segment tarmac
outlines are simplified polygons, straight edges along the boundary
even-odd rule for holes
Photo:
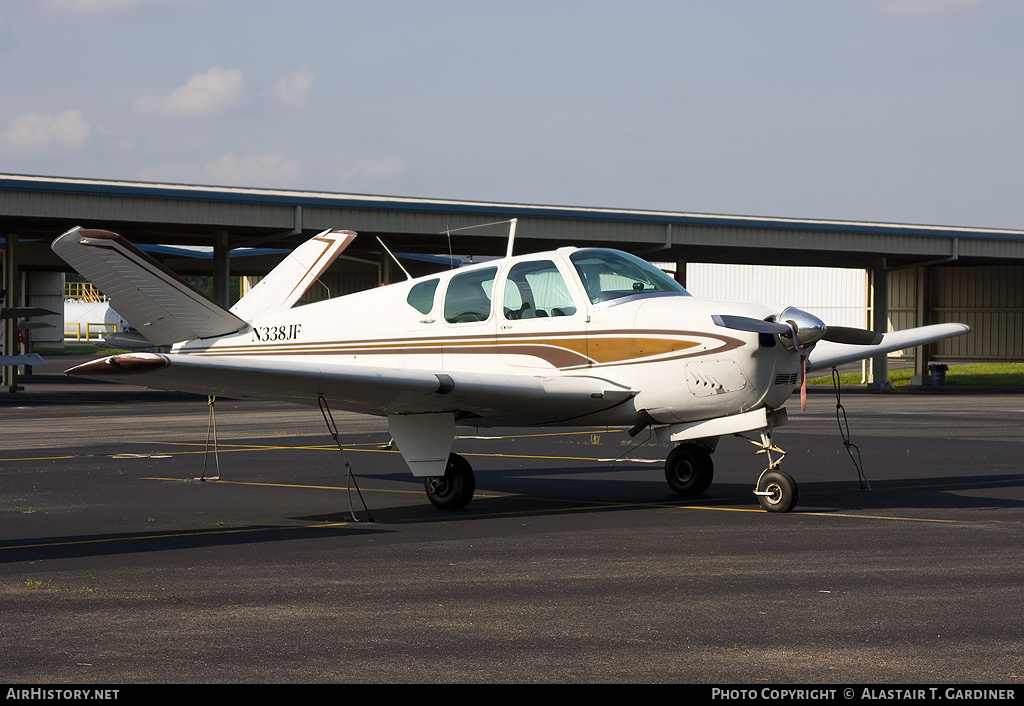
[[[790,422],[773,439],[789,452],[782,466],[800,483],[800,504],[792,514],[764,513],[751,492],[764,461],[744,439],[723,438],[715,454],[716,480],[703,498],[683,502],[663,482],[664,446],[618,429],[460,429],[455,446],[477,469],[477,496],[463,512],[437,512],[391,448],[384,420],[336,412],[341,452],[316,407],[217,400],[215,454],[206,398],[68,379],[58,373],[78,361],[54,358],[23,381],[24,390],[0,397],[0,613],[3,617],[0,675],[11,684],[510,683],[672,683],[714,685],[817,684],[1016,684],[1024,672],[1021,548],[1024,544],[1024,391],[939,388],[889,394],[842,390],[839,405],[831,388],[811,389],[807,413],[790,404]],[[344,472],[346,460],[355,471],[355,487]]]

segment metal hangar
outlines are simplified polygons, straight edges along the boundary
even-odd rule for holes
[[[137,244],[212,247],[212,258],[201,260],[165,255],[164,264],[182,273],[213,273],[216,299],[227,304],[230,275],[266,273],[276,262],[273,256],[237,258],[240,247],[291,249],[310,236],[329,227],[355,230],[361,235],[345,254],[348,267],[364,271],[363,285],[392,279],[391,260],[383,253],[378,237],[395,253],[430,255],[492,256],[505,254],[509,219],[517,218],[516,253],[546,250],[565,245],[617,247],[655,261],[676,263],[676,272],[684,273],[686,263],[729,263],[857,268],[868,272],[868,326],[880,330],[954,321],[970,324],[975,333],[929,346],[915,361],[920,373],[928,360],[1024,360],[1024,231],[1020,230],[705,214],[684,212],[537,205],[241,188],[0,174],[0,224],[8,305],[31,305],[28,281],[32,272],[63,271],[65,266],[48,248],[53,239],[75,225],[113,230]],[[876,371],[885,369],[884,356],[874,364]],[[5,349],[12,347],[12,335],[6,335]]]

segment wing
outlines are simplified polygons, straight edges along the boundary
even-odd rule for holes
[[[877,345],[852,345],[820,340],[809,354],[807,361],[807,370],[827,368],[844,363],[865,359],[890,352],[925,344],[951,337],[965,334],[971,331],[968,325],[955,323],[928,326],[885,333]]]
[[[154,259],[137,249],[122,237],[112,232],[76,227],[56,239],[51,246],[53,251],[109,297],[112,308],[154,345],[165,345],[196,338],[203,338],[236,332],[247,326],[246,322],[212,301]]]
[[[39,354],[31,353],[33,354],[14,355],[8,356],[0,355],[0,366],[6,367],[10,366],[37,365],[42,365],[45,361]]]
[[[193,355],[142,353],[130,353],[99,359],[68,370],[66,374],[162,389],[237,398],[263,398],[315,405],[321,395],[335,408],[381,416],[454,412],[459,419],[479,419],[481,425],[502,424],[532,425],[565,422],[616,407],[634,396],[635,392],[602,379],[585,376],[573,377],[516,376],[482,373],[449,373],[426,370],[275,361],[253,358],[222,359]]]
[[[11,318],[20,318],[34,316],[60,316],[60,313],[37,307],[13,307],[0,309],[0,318],[4,319]]]

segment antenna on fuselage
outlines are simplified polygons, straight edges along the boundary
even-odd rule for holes
[[[449,245],[449,252],[454,266],[454,259],[451,254],[451,233],[509,223],[510,225],[508,243],[506,253],[506,257],[510,257],[512,253],[517,222],[519,218],[513,218],[506,221],[501,221],[463,227],[454,229],[448,228],[440,233],[447,234]]]
[[[381,245],[388,254],[394,261],[402,271],[406,275],[407,279],[413,279],[409,272],[404,268],[398,259],[388,248],[384,243],[378,235],[376,238]]]
[[[451,237],[451,232],[450,227],[446,226],[447,241],[448,245],[449,253],[450,269],[455,269],[455,262],[454,257],[452,252]]]
[[[518,219],[513,217],[510,221],[509,235],[506,256],[507,258],[512,256],[515,235]]]

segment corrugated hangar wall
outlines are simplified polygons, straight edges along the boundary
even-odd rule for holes
[[[889,320],[891,329],[898,330],[920,325],[959,322],[972,326],[971,335],[944,340],[929,346],[926,355],[931,360],[1024,360],[1024,266],[933,266],[926,268],[899,269],[888,272]],[[865,326],[868,303],[866,272],[858,269],[732,265],[689,263],[687,267],[687,288],[696,296],[726,299],[772,302],[806,309],[831,324],[856,327]]]
[[[866,323],[865,315],[866,274],[864,270],[853,269],[810,267],[731,265],[700,263],[687,263],[686,288],[696,296],[709,298],[772,303],[800,308],[809,311],[831,325],[855,327],[864,327]]]
[[[971,335],[945,340],[928,347],[927,355],[934,359],[967,360],[1024,360],[1024,265],[1005,266],[938,266],[897,270],[889,272],[889,307],[891,327],[897,329],[912,326],[917,319],[926,324],[960,322],[972,326]]]
[[[347,275],[318,287],[317,296],[333,296],[394,278],[390,264],[377,258],[374,235],[381,234],[394,249],[420,253],[445,252],[449,244],[437,234],[451,231],[458,253],[492,255],[503,253],[508,225],[455,234],[459,227],[519,219],[518,242],[524,250],[542,250],[557,245],[604,245],[639,252],[652,259],[694,263],[785,263],[791,265],[871,268],[867,279],[885,276],[889,323],[894,328],[958,320],[973,326],[974,333],[930,347],[927,357],[972,360],[1024,360],[1024,230],[729,216],[705,214],[486,203],[237,188],[119,182],[98,180],[0,175],[0,237],[17,268],[58,271],[62,267],[43,242],[75,224],[115,229],[141,242],[175,245],[220,245],[222,257],[226,249],[256,245],[296,246],[302,235],[323,227],[343,226],[363,231],[365,247],[350,254],[360,262]],[[813,310],[828,321],[863,325],[850,302],[832,300],[839,293],[859,298],[865,270],[827,270],[822,279],[803,268],[800,274],[774,274],[762,290],[754,294],[732,287],[722,293],[690,278],[689,287],[698,295],[761,300]],[[811,283],[815,296],[793,295],[784,287],[800,280]],[[709,283],[730,285],[723,276],[711,275]],[[223,279],[232,273],[214,265],[211,269]],[[839,284],[843,273],[854,277],[852,284]],[[7,289],[21,293],[21,284]]]

